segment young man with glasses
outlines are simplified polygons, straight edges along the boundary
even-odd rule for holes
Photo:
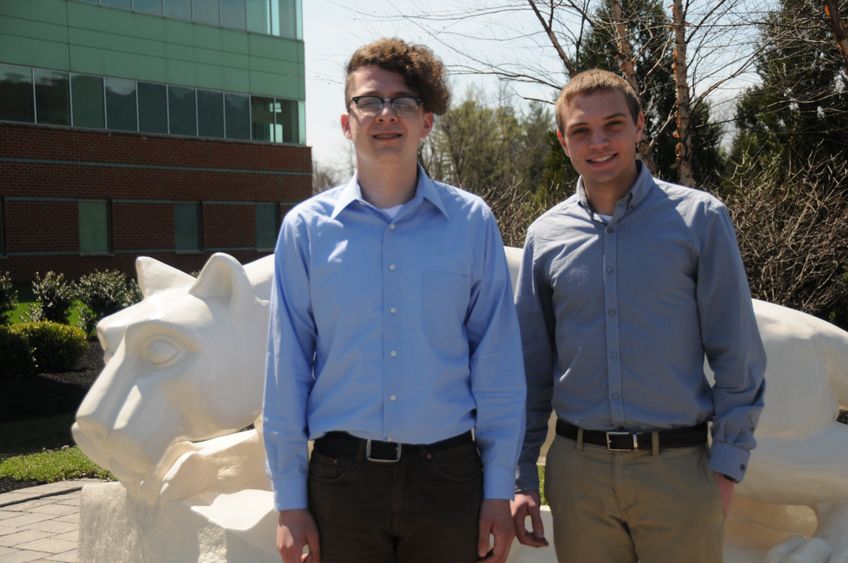
[[[276,249],[263,422],[269,469],[279,513],[277,547],[285,563],[299,562],[306,546],[309,562],[443,562],[505,561],[513,534],[508,504],[513,494],[514,468],[523,431],[525,387],[517,319],[500,234],[491,212],[478,197],[430,179],[417,162],[418,145],[432,129],[434,116],[447,111],[449,96],[442,63],[426,47],[384,38],[357,50],[348,64],[342,131],[354,143],[357,173],[348,183],[318,195],[292,209],[285,217]],[[307,460],[307,439],[315,439],[311,459]]]
[[[546,456],[545,491],[552,512],[555,549],[560,563],[715,562],[722,561],[722,527],[735,482],[743,478],[754,442],[753,433],[763,404],[765,357],[755,320],[742,260],[727,209],[708,193],[660,181],[634,156],[645,121],[637,95],[624,79],[597,68],[574,76],[556,102],[557,137],[579,176],[576,193],[541,216],[528,230],[517,295],[528,386],[526,437],[519,464],[514,514],[517,537],[523,545],[546,546],[539,508],[539,482],[536,465],[552,408],[557,413],[556,436]],[[712,388],[704,374],[704,356],[716,375]],[[712,421],[712,443],[707,446],[707,424]],[[529,515],[533,531],[524,529]]]

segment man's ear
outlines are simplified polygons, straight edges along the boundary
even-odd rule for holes
[[[563,134],[559,127],[556,131],[557,138],[566,156],[570,156],[568,152],[568,148]]]
[[[636,124],[635,122],[636,130],[636,143],[641,142],[643,136],[645,124],[645,120],[643,112],[640,111],[637,117]]]
[[[434,123],[434,114],[431,112],[424,112],[424,122],[420,137],[420,140],[424,140],[429,134],[432,130]]]
[[[346,138],[351,139],[352,137],[350,127],[350,116],[347,112],[340,115],[340,120],[341,128],[343,133]]]

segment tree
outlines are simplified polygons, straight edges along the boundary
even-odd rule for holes
[[[676,84],[673,72],[674,63],[671,45],[673,41],[672,26],[659,0],[631,0],[624,2],[619,18],[614,12],[615,0],[605,0],[593,17],[595,24],[587,35],[579,64],[581,70],[597,67],[615,71],[620,64],[616,36],[624,33],[632,47],[635,75],[645,118],[645,147],[641,151],[642,155],[648,152],[652,155],[654,175],[673,181],[680,181],[676,146],[680,137],[673,135],[671,126],[677,113]],[[709,106],[704,102],[692,108],[688,118],[687,137],[692,148],[686,160],[687,173],[694,175],[686,180],[691,184],[693,180],[700,185],[715,185],[722,165],[718,146],[722,128],[709,122]]]
[[[769,167],[776,157],[781,167],[771,170],[782,177],[791,171],[813,166],[818,159],[826,161],[832,156],[845,154],[848,143],[848,73],[831,32],[830,24],[820,5],[809,0],[782,0],[778,9],[769,16],[762,29],[761,38],[766,48],[757,62],[757,71],[762,83],[747,90],[738,105],[736,119],[739,133],[735,139],[732,153],[735,165],[742,168],[762,170]],[[842,0],[840,9],[845,12],[848,2]]]

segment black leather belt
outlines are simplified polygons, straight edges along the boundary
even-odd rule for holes
[[[314,449],[324,456],[339,458],[352,459],[360,463],[364,461],[383,463],[394,463],[399,461],[408,454],[426,452],[435,452],[465,443],[472,443],[473,439],[471,431],[444,440],[429,444],[404,444],[359,438],[344,432],[332,431],[314,441]]]
[[[600,431],[583,429],[582,439],[584,443],[603,446],[612,451],[652,450],[652,432],[642,432],[636,433],[613,431]],[[698,446],[707,442],[707,422],[691,427],[656,431],[658,438],[658,444],[660,449]],[[556,426],[556,434],[576,441],[580,428],[558,418]]]

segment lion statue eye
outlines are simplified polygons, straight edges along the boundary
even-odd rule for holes
[[[151,339],[146,346],[145,355],[147,359],[158,366],[163,366],[174,360],[180,354],[180,349],[169,339],[161,337],[157,337]]]

